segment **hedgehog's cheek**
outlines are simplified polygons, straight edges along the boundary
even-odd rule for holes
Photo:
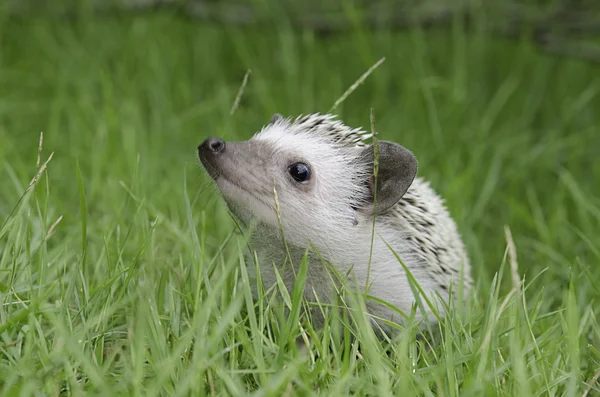
[[[365,217],[364,209],[366,206],[373,205],[372,201],[370,200],[373,183],[372,185],[372,178],[368,178],[371,182],[365,182],[366,187],[363,192],[359,193],[352,197],[352,201],[350,205],[352,212],[351,216],[354,218]]]
[[[258,221],[258,222],[273,225],[277,225],[277,215],[274,206],[269,205],[251,193],[234,184],[222,177],[217,179],[217,184],[230,210],[234,216],[246,224]]]

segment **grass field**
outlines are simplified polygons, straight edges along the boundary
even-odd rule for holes
[[[280,395],[565,396],[600,395],[600,100],[600,68],[583,62],[540,55],[527,41],[505,42],[460,30],[391,32],[359,30],[327,38],[277,25],[244,29],[197,23],[162,14],[57,22],[42,20],[0,23],[0,392],[4,395]],[[359,317],[354,340],[331,333],[313,335],[308,353],[297,350],[294,340],[303,333],[295,316],[281,320],[281,310],[261,301],[255,309],[239,249],[243,243],[229,214],[197,163],[196,147],[205,137],[215,135],[228,139],[247,139],[276,112],[288,115],[327,110],[363,72],[385,55],[386,61],[336,110],[348,125],[369,127],[369,109],[373,107],[380,139],[396,140],[415,152],[421,173],[443,195],[466,240],[472,260],[478,290],[466,307],[452,312],[439,328],[439,339],[430,346],[409,326],[394,342],[377,340]],[[505,225],[510,230],[516,248],[519,280],[511,276]],[[237,113],[229,113],[247,68],[252,71]],[[53,156],[33,186],[41,130],[44,138],[40,165]]]

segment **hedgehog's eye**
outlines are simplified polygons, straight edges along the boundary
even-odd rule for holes
[[[288,170],[293,179],[298,182],[305,182],[309,180],[311,175],[310,169],[308,165],[303,163],[295,163],[290,166]]]

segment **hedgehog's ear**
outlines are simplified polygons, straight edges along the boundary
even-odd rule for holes
[[[393,206],[401,199],[408,189],[416,176],[417,170],[417,161],[414,155],[407,149],[395,143],[386,141],[378,141],[378,172],[376,185],[374,178],[374,162],[375,156],[374,145],[363,149],[363,156],[369,162],[371,169],[370,177],[368,181],[369,189],[369,193],[368,200],[362,208],[363,213],[372,214],[375,209],[377,214],[381,214],[389,209]],[[373,203],[376,199],[376,204],[375,208]]]

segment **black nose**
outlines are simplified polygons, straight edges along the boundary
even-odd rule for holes
[[[212,137],[207,139],[198,147],[199,152],[200,151],[208,151],[213,153],[216,154],[223,152],[225,149],[225,141],[219,138]]]

